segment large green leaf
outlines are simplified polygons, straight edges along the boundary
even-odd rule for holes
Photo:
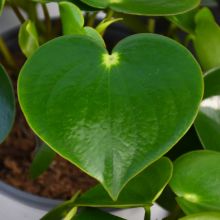
[[[172,164],[169,159],[165,158],[164,157],[150,166],[130,181],[125,187],[120,194],[116,202],[113,202],[107,193],[101,185],[96,186],[84,194],[75,201],[76,206],[107,207],[114,207],[118,208],[131,207],[143,207],[152,206],[153,202],[157,199],[162,192],[165,187],[168,183],[172,175]]]
[[[183,12],[188,11],[194,8],[199,5],[200,1],[201,0],[155,0],[105,0],[99,1],[101,0],[82,0],[82,2],[84,2],[94,7],[101,8],[105,8],[109,7],[114,10],[116,11],[133,14],[152,15],[167,15],[183,13]]]
[[[78,213],[73,219],[74,220],[89,220],[87,219],[92,220],[123,220],[122,218],[115,216],[114,216],[110,214],[105,212],[98,209],[90,208],[84,208],[86,209],[80,210],[82,211]]]
[[[199,113],[195,122],[196,129],[202,143],[205,148],[212,150],[220,151],[220,85],[220,68],[209,71],[204,77],[205,83],[205,90],[204,99],[201,104]]]
[[[200,213],[187,216],[180,219],[181,220],[219,220],[220,218],[220,212],[203,212],[205,213]]]
[[[13,89],[11,81],[5,71],[2,65],[0,65],[0,143],[2,143],[9,133],[12,127],[14,121],[15,115],[15,98]]]
[[[28,122],[32,128],[47,144],[64,157],[101,182],[113,199],[117,198],[119,193],[128,181],[164,154],[181,138],[191,125],[197,113],[203,92],[203,81],[200,68],[190,53],[183,47],[174,41],[162,36],[151,34],[139,34],[127,38],[119,43],[114,49],[110,56],[106,49],[87,36],[67,36],[56,39],[42,46],[24,66],[19,77],[18,89],[20,104]]]
[[[27,57],[31,56],[38,48],[39,46],[38,36],[37,31],[35,25],[31,20],[26,20],[21,26],[19,32],[19,45],[22,51],[25,55]]]
[[[200,10],[196,16],[196,27],[194,43],[197,55],[203,68],[206,70],[220,66],[220,28],[218,24],[215,21],[214,17],[211,12],[208,8],[204,8]]]
[[[185,154],[175,161],[174,166],[174,172],[170,184],[171,187],[178,197],[177,200],[180,206],[186,214],[201,212],[206,211],[220,211],[220,168],[219,164],[220,160],[220,153],[213,151],[201,150],[203,151],[196,151]]]

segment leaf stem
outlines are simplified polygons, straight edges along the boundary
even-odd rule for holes
[[[149,206],[145,207],[144,206],[145,212],[144,220],[150,220],[151,218],[151,207]]]
[[[24,17],[20,11],[17,6],[13,5],[11,5],[11,7],[13,11],[17,17],[20,22],[20,23],[24,23],[25,22],[25,18]]]
[[[93,12],[95,13],[90,14],[88,20],[87,26],[94,27],[95,22],[96,18],[98,12]]]
[[[114,11],[110,9],[109,9],[106,14],[105,20],[108,20],[112,18],[114,14]]]
[[[3,38],[1,36],[0,39],[0,50],[8,65],[12,67],[15,67],[16,66],[14,60],[14,59],[7,46]]]
[[[148,32],[153,33],[155,32],[155,27],[156,23],[155,19],[151,18],[149,18],[148,23]]]
[[[46,33],[48,38],[50,39],[50,35],[52,30],[51,20],[50,19],[50,15],[47,7],[46,4],[43,3],[41,4],[44,15],[46,28]]]

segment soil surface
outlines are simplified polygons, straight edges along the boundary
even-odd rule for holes
[[[31,180],[29,176],[29,169],[35,153],[36,137],[27,124],[23,115],[17,101],[17,108],[15,124],[9,136],[4,143],[0,145],[0,179],[7,183],[24,191],[49,198],[60,199],[70,199],[76,192],[80,190],[83,192],[96,185],[96,181],[82,172],[76,167],[64,159],[57,155],[47,171],[35,180]],[[18,74],[14,73],[17,72],[8,70],[9,74],[13,81],[15,90],[16,92],[16,86]],[[24,60],[19,56],[19,62],[21,66]]]

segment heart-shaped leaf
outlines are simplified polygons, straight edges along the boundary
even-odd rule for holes
[[[194,42],[195,47],[197,55],[204,69],[207,70],[220,66],[220,28],[218,24],[216,22],[214,16],[213,16],[211,11],[207,8],[203,8],[197,13],[196,18],[196,28]]]
[[[196,129],[202,143],[205,148],[208,149],[213,150],[220,151],[220,86],[219,88],[220,82],[220,68],[209,71],[204,77],[205,85],[205,90],[204,99],[201,104],[199,113],[195,122]]]
[[[15,115],[15,98],[13,89],[11,81],[5,71],[2,65],[0,65],[0,143],[2,143],[9,133],[12,127],[14,121]]]
[[[103,1],[97,0],[82,0],[82,2],[86,3],[94,7],[101,8],[105,8],[109,7],[114,10],[116,11],[133,14],[148,15],[169,15],[182,13],[190,10],[194,8],[199,5],[200,1],[201,0],[155,0],[122,0],[101,0]]]
[[[178,196],[177,200],[180,206],[186,214],[209,211],[220,211],[220,169],[219,165],[220,159],[220,153],[213,151],[201,150],[203,151],[196,151],[188,153],[182,156],[175,161],[174,165],[174,169],[173,176],[171,180],[170,185],[172,189],[176,194]]]
[[[129,182],[122,191],[119,196],[116,202],[113,202],[107,193],[101,185],[96,186],[84,194],[75,201],[75,206],[108,207],[114,207],[118,208],[131,207],[143,207],[152,206],[153,202],[158,198],[160,194],[168,183],[172,175],[172,164],[168,158],[162,158],[154,163],[143,171]]]
[[[174,41],[162,36],[151,34],[138,34],[121,41],[114,49],[110,56],[106,49],[90,38],[78,35],[61,37],[50,42],[41,47],[27,62],[24,66],[19,77],[18,90],[20,103],[27,120],[31,127],[47,144],[64,157],[101,182],[113,199],[117,198],[120,192],[127,182],[164,154],[181,138],[191,125],[197,113],[203,92],[203,81],[200,68],[191,54],[183,47]]]
[[[203,212],[205,213],[200,213],[187,216],[180,219],[181,220],[219,220],[220,218],[220,212]]]

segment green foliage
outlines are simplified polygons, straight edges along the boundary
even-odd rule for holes
[[[220,66],[220,28],[218,24],[216,22],[211,12],[208,8],[203,8],[197,13],[196,18],[196,23],[195,36],[194,43],[197,55],[203,68],[207,70]]]
[[[183,13],[184,12],[192,9],[199,5],[200,0],[180,0],[182,1],[176,0],[156,0],[158,1],[152,0],[139,1],[135,0],[101,0],[103,1],[97,0],[82,0],[82,2],[84,2],[94,7],[101,8],[105,8],[109,7],[113,10],[125,13],[135,14],[150,15],[167,15]]]
[[[55,153],[52,149],[45,144],[42,144],[42,145],[37,148],[39,148],[35,155],[35,156],[30,168],[30,175],[32,179],[34,179],[41,175],[44,171],[46,171],[53,160],[56,154]]]
[[[19,32],[19,45],[22,51],[26,56],[26,57],[30,57],[39,47],[39,44],[37,31],[35,26],[33,22],[29,20],[26,21],[26,22],[21,25]]]
[[[75,220],[89,220],[87,219],[94,220],[123,220],[123,219],[112,215],[100,210],[92,208],[86,208],[84,209],[72,219]]]
[[[11,81],[2,65],[0,65],[0,143],[2,143],[9,133],[11,129],[14,122],[15,114],[15,100],[13,88]]]
[[[60,2],[59,5],[61,19],[62,23],[63,31],[63,35],[74,35],[72,34],[86,35],[90,37],[102,46],[105,46],[105,43],[103,39],[99,33],[93,28],[89,27],[84,27],[84,19],[83,14],[79,9],[77,6],[72,3],[68,2]],[[108,27],[106,26],[103,31]]]
[[[67,36],[52,41],[41,47],[24,66],[21,72],[18,85],[19,100],[23,111],[31,127],[47,144],[64,157],[101,182],[114,200],[118,197],[119,193],[128,181],[168,151],[183,135],[191,125],[197,113],[199,104],[202,97],[203,87],[201,72],[196,62],[188,51],[170,39],[156,35],[140,34],[128,38],[119,43],[110,56],[105,49],[89,38],[84,36]],[[172,62],[175,57],[176,63]],[[190,95],[193,90],[194,96]],[[148,49],[143,51],[143,47]]]
[[[195,214],[184,217],[179,220],[219,220],[220,218],[220,212],[205,212],[203,213]]]
[[[82,195],[79,191],[70,201],[65,201],[42,218],[43,220],[100,219],[121,219],[95,208],[115,208],[144,207],[146,214],[144,219],[150,219],[150,210],[153,203],[158,202],[172,214],[165,219],[219,219],[220,207],[220,124],[219,102],[220,92],[220,28],[214,16],[217,12],[211,7],[217,7],[217,1],[211,0],[202,1],[199,8],[200,0],[61,0],[11,0],[6,2],[7,6],[11,7],[21,23],[18,38],[19,45],[27,60],[21,70],[15,61],[17,53],[9,49],[10,42],[0,37],[0,57],[1,61],[15,80],[19,71],[18,88],[19,103],[29,125],[35,133],[44,143],[38,150],[30,169],[30,176],[34,179],[47,169],[57,153],[97,180],[99,184]],[[15,95],[9,78],[1,64],[0,69],[0,144],[4,141],[11,129],[15,115]],[[47,5],[50,1],[57,3],[61,17],[52,21]],[[131,33],[121,24],[112,24],[121,20],[128,27],[138,33],[126,38]],[[42,7],[43,19],[38,14],[38,6]],[[206,73],[203,78],[197,59]],[[0,0],[0,14],[6,1]],[[161,33],[167,37],[142,32]],[[196,59],[185,47],[187,47],[194,52]],[[171,161],[176,160],[174,164],[174,173]],[[205,93],[203,98],[204,82],[205,84]],[[147,18],[142,15],[152,16]],[[111,25],[112,29],[106,30]],[[166,16],[159,18],[154,16]]]
[[[205,90],[204,99],[201,104],[200,108],[199,113],[195,122],[195,125],[202,144],[207,149],[213,150],[220,151],[220,108],[219,104],[220,94],[220,86],[219,88],[220,80],[220,69],[218,68],[216,69],[210,70],[205,76],[204,78],[205,82]]]
[[[81,196],[81,197],[77,198],[75,202],[76,206],[107,207],[121,208],[130,207],[144,207],[151,206],[156,200],[165,187],[168,183],[172,175],[172,165],[169,159],[165,158],[162,158],[147,168],[129,182],[122,191],[119,196],[116,202],[112,201],[112,200],[104,189],[101,185],[96,186]]]
[[[182,209],[187,214],[211,211],[220,211],[220,190],[219,192],[220,184],[220,169],[219,165],[220,157],[220,152],[208,151],[204,150],[202,151],[196,151],[188,153],[182,156],[175,161],[174,165],[174,169],[173,176],[170,183],[171,187],[178,197],[177,201]]]

